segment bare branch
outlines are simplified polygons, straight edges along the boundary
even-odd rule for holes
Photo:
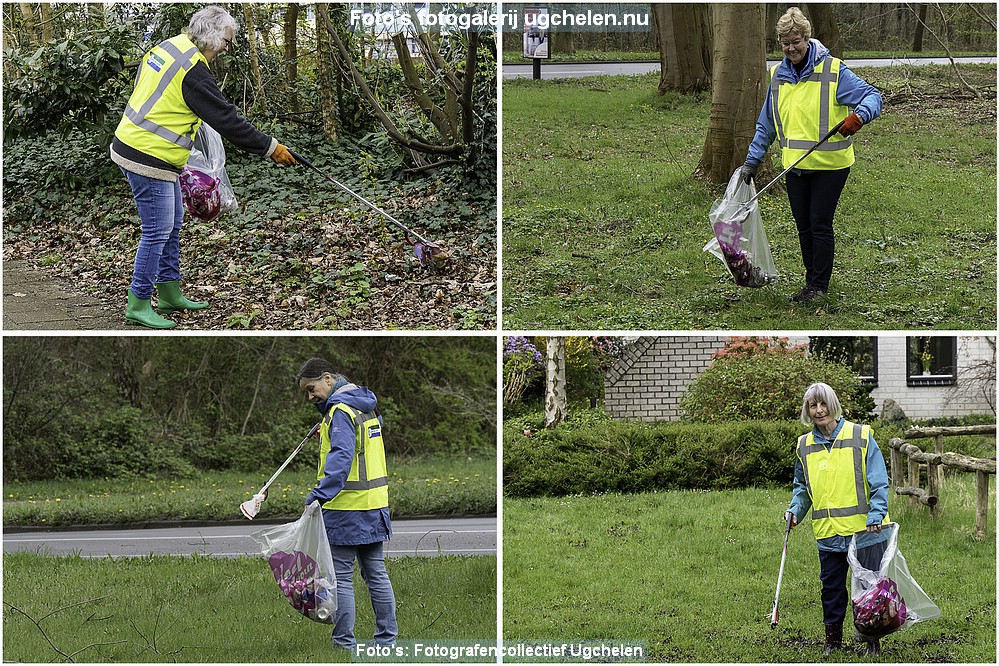
[[[914,9],[910,3],[906,3],[906,7],[912,12],[918,22],[923,25],[924,30],[930,33],[934,38],[943,48],[947,56],[956,75],[964,88],[973,93],[977,98],[981,99],[981,94],[972,86],[966,80],[961,73],[959,68],[947,44],[923,21],[919,17],[918,12]],[[943,22],[945,27],[947,26],[947,20],[939,3],[932,3]]]

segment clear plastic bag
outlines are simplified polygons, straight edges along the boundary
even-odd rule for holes
[[[761,287],[777,279],[777,274],[757,203],[744,206],[756,193],[755,184],[743,182],[741,170],[737,170],[730,179],[723,197],[714,201],[709,212],[709,219],[715,236],[704,246],[703,250],[712,253],[724,262],[737,285],[744,287]]]
[[[182,170],[180,181],[185,209],[193,216],[205,221],[210,221],[222,213],[236,208],[238,204],[225,168],[225,152],[221,136],[204,121],[200,127],[187,163]]]
[[[859,555],[855,534],[851,540],[847,556],[852,573],[851,586],[851,595],[855,628],[862,637],[872,640],[880,638],[912,624],[940,617],[940,611],[909,573],[905,559],[898,547],[898,523],[886,523],[884,529],[891,532],[877,571],[866,568],[860,563],[863,549]]]
[[[319,502],[315,501],[306,508],[301,518],[294,522],[261,530],[251,535],[261,546],[281,591],[294,609],[314,621],[330,624],[334,624],[337,605],[335,572],[330,548]]]

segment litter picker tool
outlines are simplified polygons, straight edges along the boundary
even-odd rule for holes
[[[318,422],[312,428],[307,435],[288,457],[261,489],[251,499],[241,503],[240,510],[247,519],[252,520],[257,515],[266,496],[266,492],[269,487],[277,478],[280,474],[290,463],[300,451],[309,439],[316,435],[322,423]]]
[[[438,258],[443,259],[449,256],[440,245],[429,240],[411,229],[361,195],[328,174],[321,170],[300,154],[289,150],[290,154],[297,160],[349,194],[372,210],[380,214],[387,220],[402,229],[405,233],[406,240],[412,247],[415,255],[424,267],[433,266]],[[412,240],[411,236],[416,238],[416,241]]]
[[[750,199],[741,206],[736,217],[744,211],[748,213],[750,206],[768,189],[783,177],[791,170],[827,141],[840,130],[845,121],[845,119],[835,126],[824,136],[806,152],[797,159],[788,167],[761,189]]]
[[[788,511],[787,521],[779,572],[774,602],[770,620],[771,628],[776,628],[779,619],[778,608],[780,590],[786,559],[788,539],[792,526],[793,515]]]

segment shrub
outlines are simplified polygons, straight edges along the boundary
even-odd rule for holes
[[[795,442],[804,429],[800,424],[752,421],[721,426],[707,424],[630,422],[594,419],[559,429],[535,431],[529,437],[522,432],[525,421],[519,419],[505,424],[504,443],[504,493],[512,497],[553,496],[607,492],[642,492],[671,489],[721,489],[773,483],[790,484],[793,476]]]
[[[816,382],[825,382],[835,390],[842,404],[846,418],[860,422],[869,421],[875,405],[868,387],[864,386],[851,369],[843,365],[809,355],[805,345],[790,345],[786,338],[731,338],[724,348],[714,354],[712,363],[690,386],[681,403],[683,409],[694,422],[709,423],[739,420],[795,420],[799,418],[802,398],[807,387]]]
[[[543,359],[541,354],[535,346],[525,336],[510,336],[505,338],[504,343],[503,357],[504,403],[513,403],[519,400],[529,385],[535,380],[543,375]]]

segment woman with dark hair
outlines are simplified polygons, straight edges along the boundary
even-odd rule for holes
[[[111,158],[122,170],[129,181],[141,220],[141,237],[134,261],[132,281],[127,293],[126,323],[158,329],[174,328],[177,324],[152,310],[151,299],[154,289],[157,294],[157,308],[163,315],[181,310],[200,310],[208,307],[209,303],[188,300],[180,292],[180,233],[184,213],[179,177],[187,161],[202,120],[242,150],[268,158],[286,167],[296,163],[285,146],[257,129],[238,114],[238,110],[224,98],[208,66],[219,54],[229,51],[238,23],[219,6],[208,6],[195,13],[185,32],[152,48],[141,61],[134,90],[127,104],[110,149]]]
[[[856,533],[858,558],[863,566],[877,570],[889,535],[882,532],[882,525],[888,522],[888,476],[884,458],[875,440],[870,426],[851,423],[842,417],[842,407],[834,390],[826,383],[814,383],[805,391],[801,411],[801,422],[813,430],[799,438],[796,453],[792,501],[784,516],[795,527],[811,509],[812,524],[820,561],[821,597],[825,629],[825,656],[842,647],[843,624],[850,595],[847,588],[847,555],[851,539]],[[860,636],[868,643],[867,654],[880,655],[879,640]]]
[[[388,480],[384,446],[381,434],[382,422],[377,409],[377,398],[368,388],[356,386],[336,371],[332,364],[322,358],[312,358],[303,365],[296,378],[299,387],[323,415],[320,431],[321,447],[317,483],[304,502],[307,506],[315,500],[320,502],[333,557],[337,581],[337,608],[332,640],[334,648],[352,649],[357,643],[354,635],[355,603],[353,592],[354,560],[358,562],[362,576],[368,589],[376,622],[374,638],[375,645],[394,645],[398,633],[394,592],[385,567],[384,543],[392,534],[388,502]]]

